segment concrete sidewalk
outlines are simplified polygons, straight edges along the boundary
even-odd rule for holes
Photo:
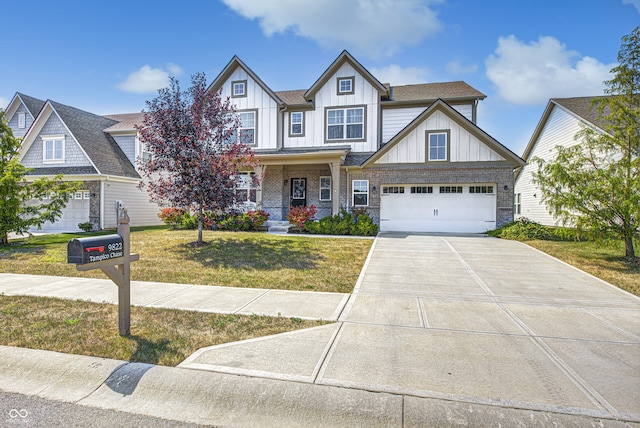
[[[131,304],[137,306],[190,310],[215,313],[277,316],[310,319],[337,320],[349,297],[349,294],[339,293],[293,291],[178,284],[151,282],[131,281]],[[111,280],[75,277],[62,277],[0,273],[0,294],[42,296],[91,301],[101,303],[118,304],[118,288]]]
[[[1,390],[195,423],[231,426],[559,426],[640,426],[640,299],[522,244],[479,236],[381,234],[375,241],[352,296],[336,295],[335,307],[326,310],[339,318],[337,323],[304,330],[201,349],[176,368],[165,367],[0,346],[0,386]],[[137,286],[139,303],[169,305],[175,293],[153,295],[154,289]],[[245,302],[224,306],[240,312],[252,304]],[[31,294],[47,290],[46,282],[26,289]],[[58,294],[66,294],[65,287],[57,286]],[[0,284],[10,277],[2,274]]]

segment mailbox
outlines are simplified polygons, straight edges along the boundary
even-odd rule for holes
[[[100,261],[119,258],[124,256],[123,247],[123,240],[121,236],[117,234],[108,235],[84,238],[78,238],[70,240],[67,247],[68,259],[68,263],[73,263],[78,265],[94,263]]]

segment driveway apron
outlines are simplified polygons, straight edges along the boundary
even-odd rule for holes
[[[378,235],[352,295],[337,323],[291,333],[201,349],[182,363],[183,367],[257,376],[471,403],[636,421],[640,421],[640,299],[523,244],[476,235],[429,235],[389,233]]]

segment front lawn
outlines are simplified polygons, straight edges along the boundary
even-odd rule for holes
[[[228,315],[131,306],[131,336],[123,337],[118,334],[118,307],[114,305],[43,297],[13,296],[0,295],[0,345],[23,347],[161,365],[175,366],[199,349],[204,347],[258,337],[326,324],[322,321],[307,321],[296,318],[271,317],[254,315]]]
[[[219,232],[205,231],[204,239],[208,244],[197,248],[189,244],[195,240],[197,232],[192,230],[174,230],[163,228],[131,229],[131,251],[140,254],[140,260],[131,265],[131,280],[240,287],[351,293],[373,241],[369,239],[344,239],[273,235],[256,232]],[[72,238],[89,234],[61,234],[39,236],[12,242],[16,245],[0,248],[0,272],[14,273],[107,278],[100,270],[79,273],[73,265],[67,264],[66,244]]]

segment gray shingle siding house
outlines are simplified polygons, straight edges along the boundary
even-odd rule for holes
[[[23,139],[19,154],[22,164],[32,169],[29,176],[34,178],[64,174],[64,180],[83,182],[82,188],[71,197],[58,222],[43,224],[42,231],[78,231],[78,223],[91,222],[98,229],[116,227],[116,203],[121,203],[128,208],[133,225],[151,225],[161,223],[157,216],[159,206],[150,202],[147,194],[136,187],[141,179],[135,167],[135,150],[132,157],[127,156],[116,140],[121,139],[134,142],[135,149],[136,131],[132,128],[110,134],[109,129],[117,128],[120,123],[117,119],[97,115],[50,100],[43,101],[18,93],[7,108],[9,125]],[[27,121],[26,129],[19,127],[16,118],[23,111],[34,119]]]

